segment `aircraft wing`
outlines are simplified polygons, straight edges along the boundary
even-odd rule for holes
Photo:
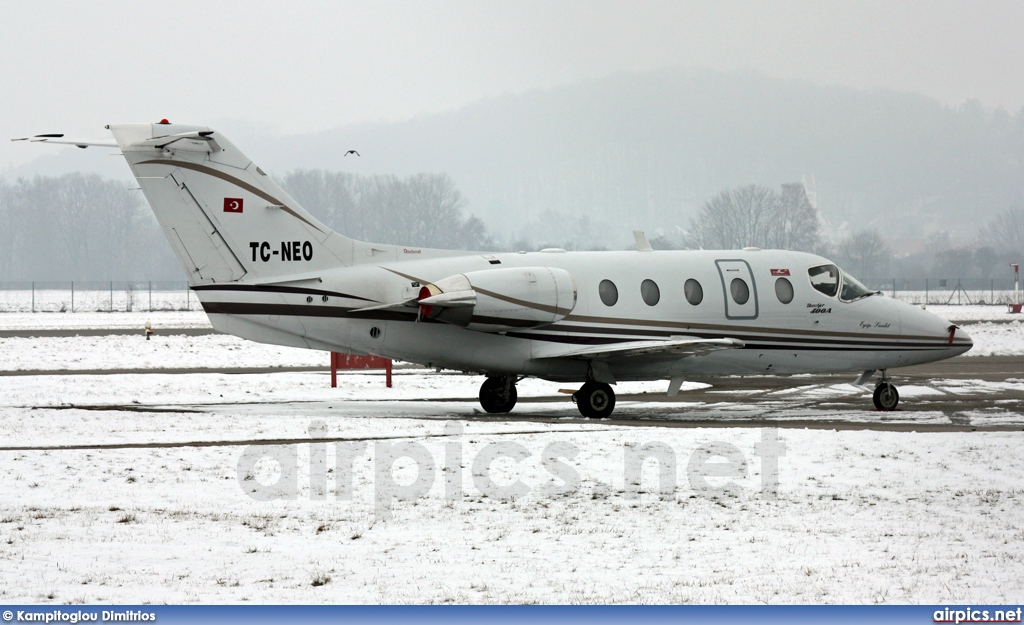
[[[380,310],[387,310],[409,308],[415,308],[418,304],[418,298],[410,298],[412,299],[360,308],[352,310],[353,313],[357,313]]]
[[[422,306],[445,308],[463,308],[476,306],[476,292],[472,290],[459,290],[435,295],[423,298],[418,297],[396,302],[378,305],[357,309],[351,312],[363,312],[376,310],[395,309]]]
[[[551,345],[533,357],[538,359],[561,358],[577,358],[589,360],[603,360],[623,358],[651,359],[663,360],[705,355],[714,351],[744,347],[744,343],[737,339],[728,338],[714,339],[682,338],[675,337],[665,340],[651,340],[631,341],[617,344],[580,346],[572,345]]]

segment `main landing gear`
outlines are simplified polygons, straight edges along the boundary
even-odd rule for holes
[[[496,376],[487,378],[480,387],[479,398],[481,406],[487,413],[496,414],[508,413],[513,409],[517,401],[516,378],[511,376]],[[572,396],[581,414],[588,418],[607,418],[612,414],[616,401],[615,394],[610,385],[598,382],[588,381]]]
[[[485,411],[492,414],[507,413],[511,411],[517,402],[516,379],[512,377],[488,377],[481,386],[479,394],[480,404]]]
[[[598,382],[588,381],[572,396],[581,414],[588,418],[608,418],[614,410],[616,400],[614,392],[610,385]]]
[[[886,411],[891,411],[895,410],[899,402],[899,394],[895,386],[892,383],[883,369],[881,379],[874,390],[873,397],[873,402],[877,410]]]

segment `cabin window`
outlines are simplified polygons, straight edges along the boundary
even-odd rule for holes
[[[691,305],[696,306],[702,302],[703,296],[703,292],[702,287],[698,281],[694,279],[687,279],[684,285],[684,294],[686,299]]]
[[[641,285],[641,294],[644,301],[648,306],[654,306],[660,301],[660,290],[656,283],[649,279],[645,279]]]
[[[834,265],[829,264],[810,268],[808,272],[811,284],[816,290],[829,297],[833,297],[837,295],[840,278],[840,274],[838,268]]]
[[[730,287],[730,291],[733,299],[737,304],[742,305],[748,303],[750,292],[747,284],[742,278],[734,278],[731,283]]]
[[[794,289],[792,283],[786,278],[777,278],[775,285],[775,290],[777,297],[782,304],[787,304],[791,303],[794,297]]]
[[[607,279],[601,281],[599,285],[599,294],[602,301],[606,306],[612,306],[616,304],[618,297],[618,293],[617,288],[614,283]]]

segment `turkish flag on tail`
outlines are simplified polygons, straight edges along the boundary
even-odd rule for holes
[[[243,213],[243,198],[224,198],[223,212],[230,213]]]

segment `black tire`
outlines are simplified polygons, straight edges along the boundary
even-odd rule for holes
[[[517,402],[517,391],[514,383],[509,384],[507,397],[505,394],[505,379],[498,377],[490,377],[485,380],[481,386],[479,394],[479,400],[482,407],[486,412],[493,414],[507,413],[511,411]]]
[[[885,411],[891,411],[895,410],[899,402],[899,394],[895,386],[887,382],[883,382],[876,386],[873,395],[873,403],[878,410]]]
[[[587,382],[573,396],[580,412],[584,417],[597,419],[610,417],[614,409],[616,401],[614,392],[610,385],[596,382]]]

